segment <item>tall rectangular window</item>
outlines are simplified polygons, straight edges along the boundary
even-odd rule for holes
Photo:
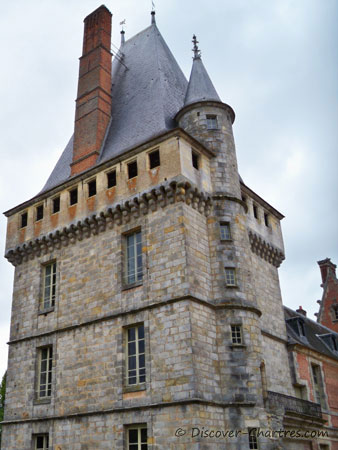
[[[231,240],[230,225],[229,223],[224,222],[220,224],[221,240]]]
[[[60,196],[53,198],[53,203],[52,212],[53,214],[59,212],[60,210]]]
[[[43,219],[43,215],[44,211],[43,205],[40,205],[36,207],[36,221],[42,220]]]
[[[34,450],[49,450],[49,435],[47,434],[39,434],[34,436]]]
[[[192,164],[195,169],[199,170],[199,156],[196,152],[192,151]]]
[[[147,427],[144,425],[140,425],[136,426],[137,425],[128,427],[127,432],[127,449],[130,450],[146,450],[148,449],[147,442]]]
[[[41,304],[42,309],[46,309],[51,308],[55,306],[56,290],[56,262],[53,262],[44,266],[43,267],[43,291],[42,306]]]
[[[126,284],[133,284],[142,280],[143,273],[142,272],[142,243],[141,230],[125,236],[126,242],[126,246],[125,279]]]
[[[145,367],[145,346],[144,325],[140,324],[139,326],[131,327],[126,330],[127,336],[126,342],[127,348],[127,368],[126,372],[127,374],[127,385],[137,385],[146,382]]]
[[[258,210],[257,206],[253,204],[253,212],[255,219],[258,219]]]
[[[229,286],[236,286],[236,276],[235,269],[233,268],[225,268],[225,273],[226,285]]]
[[[232,343],[235,344],[241,344],[243,343],[242,334],[242,326],[240,325],[231,325],[231,335]]]
[[[28,218],[28,213],[26,212],[21,215],[21,220],[20,227],[23,228],[27,226]]]
[[[258,442],[256,434],[256,429],[254,428],[252,429],[248,429],[249,443],[249,449],[253,449],[254,450],[259,449],[258,444]]]
[[[88,197],[91,197],[96,195],[96,179],[89,181],[88,184]]]
[[[37,399],[43,399],[51,397],[52,381],[52,368],[53,354],[53,350],[52,346],[42,348],[38,350],[38,378]]]
[[[149,152],[149,165],[150,169],[152,169],[156,167],[160,166],[160,153],[158,149],[154,151],[153,150],[150,154]]]
[[[77,204],[78,200],[78,191],[77,187],[69,191],[70,201],[70,205],[72,205]]]
[[[127,165],[128,169],[128,178],[130,179],[135,177],[139,174],[138,173],[137,161],[133,161]]]
[[[324,390],[322,377],[320,365],[311,364],[312,375],[314,392],[315,402],[320,404],[322,408],[326,409],[326,403]]]

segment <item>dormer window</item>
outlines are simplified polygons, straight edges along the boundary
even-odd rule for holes
[[[332,333],[326,333],[328,334],[318,335],[317,335],[330,349],[336,352],[338,351],[338,343],[336,339],[336,336]]]
[[[217,116],[215,115],[208,115],[206,116],[207,122],[207,129],[209,130],[218,129],[217,118]]]
[[[306,339],[305,321],[304,320],[302,317],[295,317],[291,318],[286,320],[286,321],[297,335]]]

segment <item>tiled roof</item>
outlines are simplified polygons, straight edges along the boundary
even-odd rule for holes
[[[338,346],[338,333],[336,333],[332,330],[324,326],[289,308],[284,306],[284,310],[288,340],[290,344],[295,344],[297,343],[310,348],[318,352],[334,358],[338,359],[338,352],[334,350],[334,348],[325,343],[326,339],[319,336],[321,336],[330,334],[334,336]],[[303,322],[305,337],[299,332],[296,322],[300,320]]]
[[[97,164],[106,161],[175,127],[174,117],[183,106],[188,83],[184,75],[160,33],[155,23],[125,42],[119,50],[123,55],[122,63],[114,57],[112,68],[112,115],[109,127]],[[41,193],[48,190],[69,179],[70,175],[70,164],[72,160],[73,137],[69,142],[43,188]]]

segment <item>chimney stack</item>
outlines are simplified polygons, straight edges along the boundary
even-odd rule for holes
[[[331,262],[330,258],[326,258],[325,260],[319,261],[318,260],[318,264],[320,268],[322,280],[322,285],[324,285],[327,279],[330,275],[336,278],[336,268],[337,266]]]
[[[74,134],[73,159],[71,166],[71,176],[80,173],[95,165],[111,116],[111,77],[112,65],[111,42],[111,19],[113,14],[103,5],[84,19],[83,51],[80,60],[78,87],[76,106]]]

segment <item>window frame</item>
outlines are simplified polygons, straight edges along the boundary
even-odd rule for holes
[[[130,180],[137,177],[138,175],[138,168],[137,159],[135,159],[133,160],[128,162],[127,165],[127,172],[128,180]],[[135,164],[136,170],[136,174],[132,176],[130,176],[130,167],[134,164]]]
[[[225,281],[226,287],[236,287],[238,286],[237,281],[237,276],[236,269],[233,267],[224,267],[225,277]],[[233,274],[233,278],[232,276],[234,282],[232,283],[228,275],[230,276],[230,273]]]
[[[27,227],[28,223],[28,211],[26,211],[20,214],[20,229],[25,228]],[[25,221],[25,223],[25,224],[22,223]],[[25,219],[24,221],[24,217]]]
[[[123,235],[123,286],[127,288],[139,285],[143,283],[143,270],[142,233],[141,228],[137,228],[128,232]],[[134,272],[129,272],[129,261],[134,257]],[[134,252],[134,256],[129,255],[129,248],[133,245]],[[134,242],[129,246],[129,239],[134,235]],[[140,242],[137,241],[138,234],[140,237]],[[139,266],[139,257],[141,259],[141,263]],[[134,280],[130,279],[134,274]]]
[[[149,168],[150,170],[154,169],[158,167],[160,167],[161,163],[160,153],[160,149],[159,148],[155,148],[157,149],[154,149],[148,153],[148,158]],[[152,156],[156,154],[158,154],[158,164],[154,165],[152,165]]]
[[[231,324],[231,339],[232,345],[239,345],[237,346],[244,345],[242,324]]]
[[[219,128],[218,125],[217,115],[213,114],[207,114],[206,117],[207,125],[207,129],[210,130],[216,130]]]
[[[249,449],[252,450],[259,450],[259,442],[256,433],[252,432],[257,429],[255,428],[248,428],[248,433]]]
[[[55,259],[46,263],[42,265],[42,291],[40,305],[40,312],[44,312],[49,311],[54,309],[57,296],[57,263]],[[50,276],[49,291],[49,298],[46,302],[46,278]],[[51,267],[51,271],[50,275],[46,273],[49,266]]]
[[[36,401],[45,401],[50,402],[52,394],[53,374],[53,345],[46,345],[41,347],[37,348],[37,360],[36,397]],[[42,371],[42,362],[46,359],[46,370]],[[43,373],[46,373],[46,379],[45,384],[41,382]],[[44,349],[47,350],[47,357],[44,359],[42,359]],[[44,391],[44,395],[41,395],[41,385],[45,385]]]
[[[39,221],[43,220],[44,216],[44,205],[42,204],[40,204],[35,207],[35,222],[39,222]]]
[[[230,222],[229,222],[224,221],[220,222],[220,240],[223,241],[230,241],[232,240],[231,231]],[[226,236],[224,238],[222,231],[224,229],[226,229],[228,233],[225,233]]]
[[[124,386],[128,391],[132,391],[141,390],[145,388],[146,380],[146,348],[145,328],[144,321],[140,323],[134,324],[128,326],[124,328],[125,356],[125,373]],[[135,355],[135,368],[130,368],[129,363],[129,358],[133,357]],[[135,342],[135,353],[130,354],[129,349],[129,345],[133,342]],[[135,338],[130,340],[129,335],[130,330],[134,330]],[[140,367],[140,358],[143,354],[144,364]],[[140,352],[140,342],[143,341],[143,351]],[[142,326],[143,337],[139,338],[140,330]],[[135,371],[135,376],[129,375],[130,371]],[[130,383],[130,378],[135,378],[135,383]],[[141,380],[141,377],[144,377],[144,380]]]
[[[321,408],[325,410],[327,409],[327,405],[326,396],[324,388],[324,382],[323,377],[322,370],[321,366],[317,363],[316,362],[312,362],[310,363],[311,369],[311,376],[313,391],[313,395],[315,402],[316,403],[320,404]],[[317,373],[314,372],[316,371]]]
[[[35,433],[37,434],[33,434],[33,449],[36,450],[49,450],[50,447],[49,442],[49,433]],[[38,442],[37,441],[39,437],[42,437],[44,442],[43,443],[43,447],[39,447],[37,446]]]
[[[88,198],[89,198],[93,197],[97,195],[97,185],[96,178],[93,178],[88,181],[87,182],[87,194]],[[92,188],[94,191],[96,192],[92,192]]]
[[[144,449],[146,445],[146,449],[148,449],[148,429],[147,424],[141,423],[143,424],[134,424],[126,426],[126,438],[127,450],[129,450],[132,448],[131,445],[135,446],[136,444],[137,446],[137,450],[144,450]],[[130,443],[130,439],[129,432],[132,430],[137,430],[137,443]],[[146,430],[146,442],[142,442],[142,430]]]

